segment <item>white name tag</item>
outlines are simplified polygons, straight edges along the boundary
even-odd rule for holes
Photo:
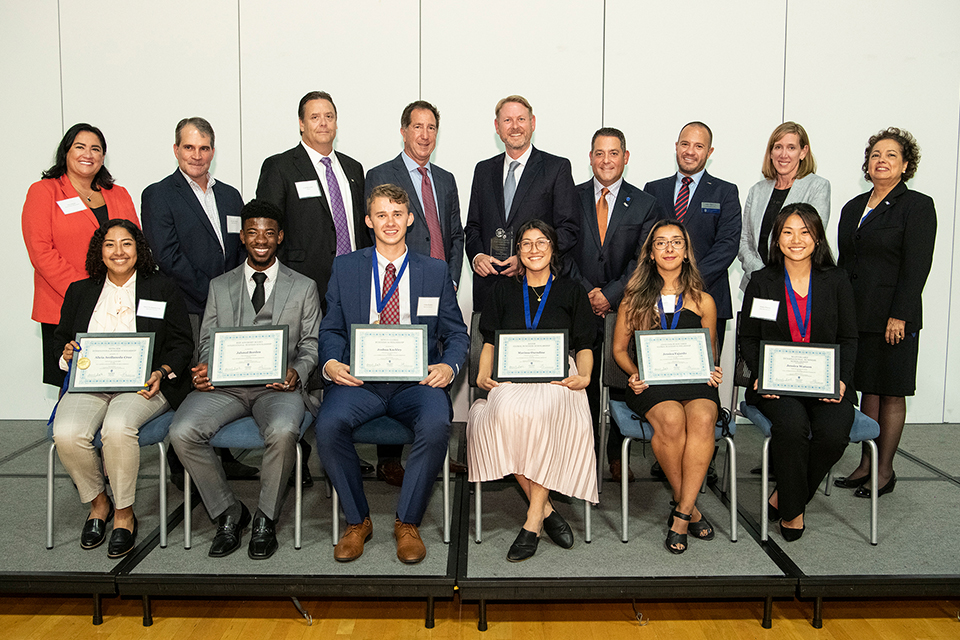
[[[674,313],[676,304],[676,295],[661,295],[661,303],[663,307],[664,313]]]
[[[241,233],[241,216],[236,216],[226,215],[226,223],[227,233]]]
[[[750,314],[751,318],[756,318],[764,320],[776,321],[780,302],[777,300],[754,298]]]
[[[303,181],[295,183],[298,193],[300,199],[302,199],[321,196],[320,186],[318,180],[313,180],[311,181]]]
[[[437,316],[439,308],[439,297],[419,297],[417,307],[417,316]]]
[[[86,207],[80,197],[74,197],[56,202],[64,214],[70,214],[85,210]]]
[[[159,301],[155,300],[141,299],[138,306],[137,312],[137,316],[159,319],[163,320],[166,306],[166,301]]]

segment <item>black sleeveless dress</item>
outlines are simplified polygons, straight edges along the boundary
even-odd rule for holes
[[[716,403],[719,413],[720,405],[718,389],[705,383],[694,383],[692,384],[676,384],[654,385],[650,386],[640,394],[636,394],[628,387],[625,393],[625,401],[629,408],[639,416],[645,416],[646,412],[661,402],[670,400],[679,401],[698,399],[708,399]],[[702,320],[699,315],[687,308],[683,308],[680,312],[680,316],[677,328],[681,329],[702,328]],[[665,314],[667,323],[671,325],[674,313]]]

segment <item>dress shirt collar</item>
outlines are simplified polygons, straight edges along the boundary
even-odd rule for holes
[[[416,161],[411,158],[404,152],[402,152],[401,156],[408,173],[414,174],[419,176],[419,170],[420,166]],[[424,166],[427,170],[428,174],[432,177],[431,163],[428,161]]]
[[[623,180],[622,175],[617,181],[608,187],[606,187],[609,191],[609,195],[612,196],[614,202],[616,202]],[[594,198],[594,202],[598,202],[604,187],[594,176],[593,181],[595,194]]]
[[[520,157],[515,159],[520,163],[519,169],[524,168],[529,161],[533,148],[532,143]],[[503,175],[506,177],[510,164],[515,160],[508,155],[510,154],[504,153],[504,164]]]
[[[196,190],[199,190],[202,194],[207,190],[211,189],[216,183],[215,179],[209,171],[207,174],[207,189],[205,190],[203,188],[181,169],[178,169],[189,185]]]
[[[689,186],[690,191],[693,192],[699,184],[700,181],[705,172],[705,168],[694,174],[688,177],[692,178],[692,182]],[[682,182],[683,177],[686,177],[682,173],[678,171],[676,175],[676,188],[678,189]]]
[[[271,284],[275,283],[279,270],[280,261],[276,259],[272,265],[262,272],[266,274],[267,278],[265,282]],[[244,263],[244,274],[245,282],[249,283],[254,282],[253,275],[258,271],[250,266],[249,262],[245,260]]]
[[[316,167],[320,166],[322,158],[329,157],[333,164],[338,164],[335,152],[332,150],[329,156],[325,156],[314,149],[308,146],[305,142],[301,141],[301,144],[307,153],[312,164]]]

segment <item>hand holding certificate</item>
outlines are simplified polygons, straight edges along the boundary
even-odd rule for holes
[[[634,332],[637,351],[638,376],[646,385],[708,383],[712,380],[715,371],[709,329],[684,329],[641,331]]]
[[[569,367],[568,354],[568,331],[529,330],[531,331],[497,331],[494,355],[494,379],[498,382],[543,382],[560,381],[567,377]]]
[[[210,330],[211,353],[209,365],[206,374],[211,385],[238,386],[267,385],[286,382],[288,329],[286,325],[230,328],[214,328]],[[199,371],[194,371],[195,383],[200,389]]]
[[[410,325],[390,324],[356,324],[351,326],[351,358],[350,375],[360,381],[420,382],[428,376],[427,337],[427,324]]]
[[[154,333],[79,333],[75,341],[80,347],[79,351],[72,351],[72,362],[69,387],[69,392],[111,392],[138,391],[143,389],[150,376],[150,369],[153,357]],[[64,348],[64,355],[66,358],[68,349]]]

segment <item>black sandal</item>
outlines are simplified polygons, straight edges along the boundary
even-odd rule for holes
[[[711,524],[706,518],[704,514],[700,511],[700,520],[697,522],[692,522],[692,520],[688,526],[688,533],[697,539],[708,541],[714,539],[715,535],[715,532]]]
[[[687,548],[687,533],[680,534],[671,530],[668,531],[664,546],[671,553],[677,555],[684,553]],[[671,518],[676,518],[689,522],[692,515],[680,513],[674,509],[671,514]],[[683,545],[679,548],[676,548],[672,545]]]

